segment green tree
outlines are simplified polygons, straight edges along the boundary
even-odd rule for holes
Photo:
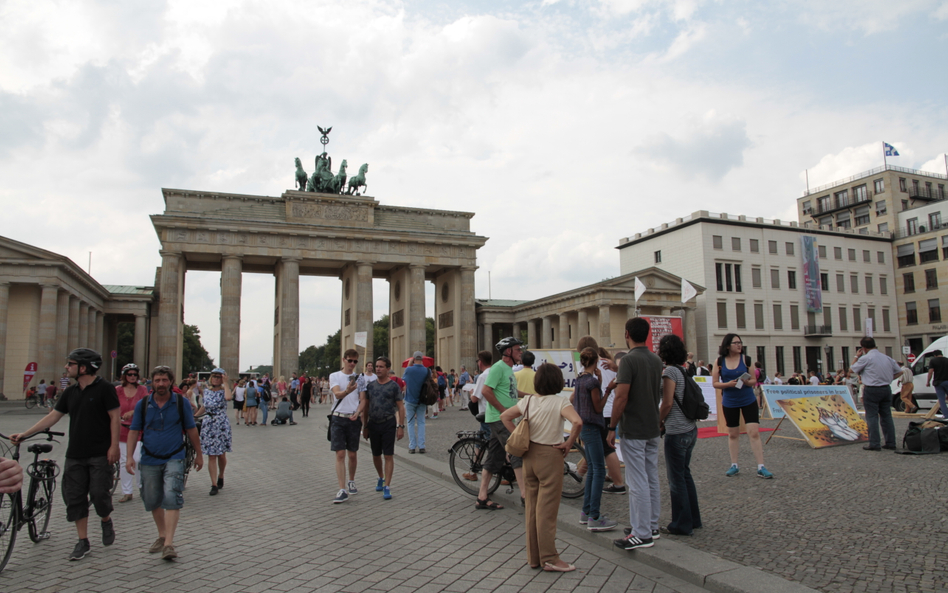
[[[119,374],[122,368],[127,364],[134,362],[140,366],[144,365],[145,361],[133,361],[134,339],[134,322],[124,322],[118,324],[118,333],[117,356],[115,370],[115,374]],[[103,353],[103,357],[107,357],[107,353]],[[145,369],[141,369],[144,377]]]
[[[208,353],[201,343],[200,336],[200,331],[197,326],[184,324],[184,329],[183,352],[183,372],[186,373],[204,371],[211,371],[214,367],[214,361],[210,358]]]
[[[389,316],[386,314],[374,322],[373,327],[374,332],[373,343],[374,356],[377,358],[381,356],[389,356],[389,327],[390,323]]]
[[[248,372],[254,372],[258,373],[261,378],[265,375],[273,376],[273,369],[272,365],[260,365],[256,367],[250,367]]]
[[[434,350],[435,328],[434,319],[431,317],[426,317],[425,321],[426,337],[426,355],[432,357],[434,356]]]

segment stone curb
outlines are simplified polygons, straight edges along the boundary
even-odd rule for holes
[[[797,593],[816,592],[816,590],[753,567],[748,567],[693,548],[679,541],[663,540],[660,545],[631,553],[617,550],[612,543],[614,532],[605,535],[590,532],[561,514],[558,518],[558,529],[595,544],[608,551],[607,555],[617,559],[631,559],[687,582],[717,593],[756,593],[763,590],[772,593]],[[396,455],[399,461],[454,485],[454,480],[448,464],[420,454],[411,455],[401,448],[396,448]],[[519,510],[519,497],[506,494],[502,486],[491,497],[501,499],[507,508]]]

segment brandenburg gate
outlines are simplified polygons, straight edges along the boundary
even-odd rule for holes
[[[274,374],[288,376],[299,368],[299,280],[301,275],[330,276],[341,279],[341,349],[354,348],[357,332],[367,332],[363,361],[373,359],[373,278],[385,278],[389,284],[390,356],[396,367],[416,350],[425,351],[425,281],[435,283],[435,359],[443,368],[474,367],[477,343],[476,333],[474,277],[477,251],[488,239],[470,232],[472,213],[385,205],[368,196],[290,190],[277,197],[169,189],[163,189],[165,212],[150,217],[161,244],[162,261],[156,284],[158,295],[157,364],[169,366],[182,376],[184,289],[187,270],[221,271],[220,348],[219,365],[234,377],[239,372],[242,273],[272,273],[276,282],[273,332]]]

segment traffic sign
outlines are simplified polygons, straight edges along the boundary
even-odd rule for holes
[[[118,351],[115,350],[111,351],[111,357],[112,359],[116,359],[117,357],[117,352]]]
[[[907,355],[907,359],[909,364],[913,364],[915,362],[916,358],[916,357],[914,354],[910,353]]]
[[[902,353],[907,355],[911,353],[911,347],[909,346],[903,346],[902,349]]]

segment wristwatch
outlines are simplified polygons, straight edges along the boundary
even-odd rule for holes
[[[616,431],[616,427],[609,427],[607,431],[614,432]]]
[[[397,429],[402,428],[402,429],[405,428],[405,425],[397,425],[396,427]]]

